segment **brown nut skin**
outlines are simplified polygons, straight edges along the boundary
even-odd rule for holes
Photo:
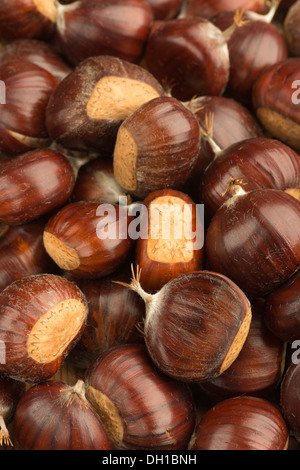
[[[75,344],[81,335],[86,322],[87,312],[87,304],[84,295],[76,285],[60,276],[51,274],[40,274],[25,277],[12,283],[3,290],[0,295],[0,339],[5,348],[5,362],[0,364],[0,373],[23,382],[36,383],[51,378],[57,371],[63,362],[69,351]]]
[[[71,68],[53,48],[46,42],[35,39],[19,39],[5,44],[0,50],[0,64],[13,60],[25,60],[33,63],[49,72],[60,81],[71,72]]]
[[[135,263],[141,270],[140,282],[143,289],[150,293],[158,291],[165,284],[179,275],[202,269],[204,262],[204,223],[193,200],[187,194],[174,190],[168,189],[151,192],[143,201],[143,208],[146,209],[144,217],[141,222],[142,226],[148,227],[147,236],[138,238],[136,248]],[[166,227],[162,226],[164,216],[162,214],[168,208],[166,223]],[[164,233],[165,227],[169,232],[169,226],[171,231],[168,235]],[[158,217],[157,209],[161,214],[161,218]],[[175,225],[179,222],[179,226]]]
[[[300,58],[289,58],[271,66],[261,73],[254,83],[252,91],[252,105],[259,121],[266,131],[272,136],[282,141],[296,150],[300,151],[300,134],[299,130],[300,126],[299,107],[299,87],[294,88],[299,78],[300,62]]]
[[[10,225],[21,225],[43,216],[58,208],[67,201],[73,190],[75,182],[75,176],[72,167],[68,161],[63,155],[48,149],[44,149],[25,153],[5,159],[0,162],[0,221],[5,224]]]
[[[205,413],[196,427],[193,437],[191,441],[190,450],[287,450],[289,439],[289,434],[287,426],[281,412],[270,402],[260,397],[244,396],[227,399],[217,404]]]
[[[101,421],[85,397],[84,383],[80,380],[72,387],[60,381],[52,380],[34,386],[27,390],[18,404],[14,422],[14,435],[22,450],[111,450],[111,446]]]
[[[18,154],[48,146],[50,142],[46,127],[45,120],[46,108],[50,97],[59,82],[51,73],[35,64],[27,61],[23,59],[9,61],[0,65],[0,80],[5,83],[5,104],[1,105],[0,126],[0,151],[8,155]]]
[[[25,383],[1,375],[0,378],[0,446],[12,446],[12,442],[10,437],[10,433],[7,427],[8,423],[9,424],[13,421],[16,409],[18,403],[25,391],[26,387]]]
[[[0,7],[0,37],[8,41],[16,39],[31,38],[47,39],[54,33],[56,18],[56,11],[55,0],[2,0]]]
[[[167,20],[171,19],[175,17],[179,14],[182,4],[182,0],[147,0],[147,2],[151,7],[154,15],[154,19],[157,20]]]
[[[112,443],[113,449],[124,450],[176,450],[185,449],[189,441],[194,428],[196,416],[192,397],[189,389],[186,384],[172,380],[157,370],[150,358],[144,345],[121,345],[109,350],[98,358],[86,372],[85,381],[87,398],[93,405],[100,416]]]
[[[247,338],[239,355],[230,367],[219,376],[213,380],[200,384],[200,389],[205,392],[209,399],[213,401],[219,401],[237,396],[245,395],[263,397],[269,397],[276,389],[282,378],[284,370],[286,354],[286,347],[285,343],[274,335],[267,327],[264,322],[263,312],[265,301],[260,299],[252,303],[252,318]]]
[[[203,18],[211,18],[217,14],[226,11],[230,11],[238,9],[249,10],[254,11],[258,13],[263,13],[265,9],[265,4],[264,0],[222,0],[217,2],[213,0],[186,0],[184,7],[183,12],[185,16],[199,16]]]
[[[14,227],[4,226],[2,236],[0,233],[0,256],[1,260],[0,275],[0,292],[11,283],[16,280],[29,275],[40,274],[45,272],[54,273],[56,270],[56,265],[46,252],[43,243],[43,238],[44,222],[40,220]]]
[[[290,343],[299,340],[300,336],[300,299],[299,295],[300,287],[300,271],[298,270],[296,274],[290,278],[287,282],[270,293],[266,298],[266,302],[263,314],[265,323],[272,333],[282,340]]]
[[[297,0],[295,3],[290,6],[284,19],[283,26],[284,36],[291,56],[300,57],[300,37],[299,33],[300,17],[300,4]]]
[[[249,297],[254,298],[266,295],[285,282],[299,269],[300,257],[300,203],[290,195],[283,191],[272,189],[256,189],[248,193],[236,194],[226,201],[218,210],[213,217],[207,230],[205,244],[206,258],[210,268],[231,278]]]
[[[189,110],[179,101],[172,97],[159,97],[147,102],[130,115],[121,125],[118,130],[113,159],[115,179],[124,190],[136,198],[144,198],[153,191],[160,189],[178,189],[183,186],[191,174],[196,163],[201,137],[199,124],[193,113]]]
[[[146,70],[140,66],[116,57],[101,55],[96,57],[91,57],[84,60],[61,82],[50,98],[46,113],[46,124],[48,132],[53,140],[64,147],[79,150],[97,150],[103,155],[112,156],[117,130],[124,119],[145,102],[164,94],[164,90],[157,80]]]
[[[299,405],[300,374],[300,370],[299,359],[295,363],[291,363],[287,369],[284,376],[280,389],[280,403],[283,415],[287,424],[289,430],[292,436],[294,436],[297,441],[300,442],[300,428]]]
[[[79,202],[67,204],[49,219],[45,227],[43,237],[45,249],[49,255],[63,271],[80,278],[100,278],[110,274],[122,265],[129,257],[134,246],[134,240],[128,236],[128,227],[132,219],[128,214],[125,206],[122,211],[117,204],[109,204],[92,201],[79,201]]]
[[[243,184],[243,189],[247,192],[256,189],[273,189],[285,191],[290,188],[300,188],[300,160],[299,156],[295,151],[285,144],[277,140],[263,137],[242,140],[229,146],[217,154],[215,159],[210,163],[203,175],[202,181],[199,186],[199,196],[205,205],[206,214],[213,215],[221,205],[231,197],[230,191],[225,191],[231,178],[237,178],[242,180]]]
[[[71,64],[77,65],[87,58],[102,55],[111,55],[133,63],[138,63],[143,54],[143,49],[152,25],[153,17],[152,9],[148,3],[141,0],[109,0],[103,3],[96,0],[81,0],[73,5],[57,4],[57,40],[63,53]]]

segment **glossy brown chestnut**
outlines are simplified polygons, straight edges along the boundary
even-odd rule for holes
[[[0,272],[0,292],[11,283],[16,280],[29,275],[40,274],[46,272],[55,272],[55,265],[45,250],[43,243],[43,235],[44,223],[40,220],[14,227],[5,226],[0,234],[0,257],[1,261]]]
[[[60,381],[52,380],[34,386],[27,390],[18,404],[14,422],[14,434],[22,450],[111,450],[111,446],[101,421],[85,397],[84,382],[80,380],[72,387]]]
[[[149,4],[141,0],[108,0],[104,2],[97,0],[80,0],[69,5],[64,5],[59,2],[56,3],[57,9],[57,19],[56,23],[58,42],[65,56],[72,65],[77,65],[86,58],[102,55],[111,55],[133,63],[138,63],[143,54],[143,49],[152,25],[153,17],[153,12]]]
[[[70,350],[78,340],[85,325],[87,314],[87,303],[83,294],[75,284],[60,276],[51,274],[39,274],[25,277],[10,284],[0,294],[0,340],[4,347],[5,360],[0,365],[0,373],[20,381],[34,383],[49,379],[56,373]]]
[[[300,150],[300,134],[299,130],[300,126],[299,108],[300,98],[299,76],[300,66],[300,58],[289,58],[271,66],[261,73],[254,83],[252,93],[252,103],[258,119],[265,129],[272,136],[284,142],[296,150]]]
[[[275,405],[265,399],[259,397],[244,396],[240,397],[236,397],[225,400],[212,407],[201,419],[195,430],[191,443],[190,450],[286,450],[289,442],[289,433],[284,419],[281,413]]]
[[[50,142],[45,123],[45,114],[48,101],[53,91],[59,82],[50,72],[34,64],[23,59],[6,62],[0,66],[0,79],[5,85],[5,103],[1,102],[0,106],[1,110],[0,119],[0,151],[6,154],[13,154],[25,152],[38,148],[46,147]]]
[[[287,424],[289,431],[299,442],[300,438],[300,427],[299,404],[300,376],[300,366],[299,361],[294,362],[296,363],[291,363],[286,371],[281,385],[280,392],[280,403],[283,415]]]
[[[182,101],[189,100],[194,96],[213,95],[222,95],[228,82],[229,74],[229,53],[227,43],[228,39],[227,35],[205,18],[187,17],[189,18],[178,18],[161,22],[152,32],[148,39],[145,54],[146,65],[149,70],[160,82],[170,87],[172,96]]]
[[[283,191],[271,189],[258,189],[247,193],[241,190],[225,202],[214,215],[208,227],[205,244],[207,261],[211,269],[230,277],[249,297],[257,297],[266,295],[288,280],[299,268],[300,260],[300,202]]]
[[[264,69],[283,60],[287,59],[288,55],[287,45],[283,36],[276,26],[271,23],[279,4],[279,0],[273,0],[271,9],[267,15],[259,15],[252,12],[246,12],[244,16],[246,23],[234,31],[229,39],[228,44],[230,63],[230,73],[226,89],[226,94],[247,105],[251,105],[253,83]],[[212,23],[224,32],[233,22],[235,11],[229,11],[218,15],[211,19]]]
[[[10,41],[15,39],[32,38],[47,38],[54,32],[57,12],[56,9],[55,0],[2,0],[0,7],[0,38]]]
[[[107,153],[111,157],[118,128],[123,120],[144,103],[164,94],[164,90],[152,74],[140,66],[128,62],[112,56],[98,56],[84,60],[61,82],[52,95],[46,113],[46,123],[49,134],[53,140],[66,148],[84,150],[97,149],[101,154]]]
[[[238,356],[247,337],[251,320],[251,306],[247,297],[230,279],[217,273],[209,271],[201,271],[180,275],[169,281],[157,293],[149,294],[143,290],[139,282],[140,274],[139,269],[134,273],[130,288],[140,294],[146,305],[146,311],[144,325],[144,338],[149,353],[153,361],[162,372],[175,379],[187,382],[202,382],[210,380],[216,377],[226,370]]]
[[[293,5],[291,5],[284,19],[283,27],[284,31],[284,36],[288,46],[289,52],[291,56],[300,57],[300,36],[299,32],[300,28],[300,2],[296,1]]]
[[[151,360],[144,345],[121,345],[108,351],[99,357],[87,371],[85,381],[87,398],[92,404],[100,415],[114,449],[141,450],[174,450],[185,449],[189,441],[195,425],[195,411],[190,391],[186,384],[174,381],[158,371]]]
[[[196,163],[201,138],[199,124],[193,113],[174,97],[160,97],[147,102],[126,118],[119,128],[114,151],[114,175],[116,180],[125,191],[137,198],[144,198],[153,191],[164,188],[178,189],[183,186],[191,174]]]
[[[230,179],[237,179],[242,180],[242,187],[247,192],[256,189],[275,189],[284,191],[293,188],[300,188],[300,159],[298,154],[291,148],[278,140],[264,137],[259,137],[244,140],[233,144],[218,153],[214,159],[205,170],[199,186],[200,187],[199,196],[205,205],[206,213],[211,215],[214,214],[220,206],[232,196],[231,191],[227,190]]]
[[[154,19],[157,20],[164,20],[166,21],[172,19],[178,15],[180,11],[182,3],[183,3],[182,0],[147,0],[147,2],[151,7],[154,15]]]
[[[140,327],[143,322],[145,311],[145,304],[138,294],[115,282],[130,282],[129,270],[126,264],[126,265],[112,274],[102,279],[75,279],[74,281],[86,297],[89,311],[85,328],[81,338],[69,354],[68,360],[78,367],[87,368],[98,356],[112,347],[122,344],[143,343],[144,339]]]
[[[113,161],[111,157],[104,157],[100,156],[89,161],[80,167],[78,173],[74,189],[72,193],[72,201],[76,202],[81,201],[99,201],[119,204],[120,197],[124,197],[124,191],[116,181],[114,177],[113,168]]]
[[[49,213],[60,206],[67,201],[74,187],[75,182],[75,178],[73,170],[67,159],[62,155],[51,150],[44,149],[34,151],[8,158],[0,162],[0,221],[5,224],[10,225],[18,225],[23,224]]]
[[[79,278],[99,278],[110,274],[123,264],[128,258],[135,242],[128,235],[128,227],[132,219],[128,214],[127,207],[121,207],[115,204],[102,203],[91,201],[81,201],[66,205],[50,218],[45,227],[43,238],[46,251],[61,269]]]
[[[20,382],[5,376],[0,376],[0,447],[3,445],[9,446],[13,444],[10,438],[10,434],[6,426],[11,423],[14,417],[17,405],[19,401],[24,393],[26,388],[25,383]]]
[[[269,329],[279,338],[290,343],[299,340],[300,336],[300,299],[299,295],[300,289],[300,272],[298,269],[297,273],[284,284],[275,290],[266,297],[266,301],[265,308],[263,313],[265,322]]]
[[[203,18],[211,18],[215,15],[222,12],[226,11],[230,11],[238,9],[255,11],[259,13],[263,13],[265,9],[265,0],[218,0],[217,2],[214,0],[186,0],[184,4],[182,15],[187,16],[199,16]]]
[[[137,241],[135,261],[141,272],[140,281],[142,288],[149,293],[157,291],[170,280],[179,275],[202,269],[204,262],[204,217],[198,212],[198,208],[192,199],[187,195],[179,191],[169,189],[152,192],[143,202],[144,213],[141,219],[142,228],[145,232]]]
[[[0,49],[0,65],[11,60],[27,60],[46,70],[60,81],[71,72],[71,68],[69,66],[53,48],[47,43],[43,41],[34,39],[20,39],[8,43]]]
[[[284,372],[286,347],[285,343],[274,335],[265,325],[263,315],[264,301],[259,299],[252,303],[252,318],[249,331],[247,338],[239,355],[230,367],[214,380],[200,384],[201,390],[206,393],[209,399],[219,401],[237,396],[246,395],[264,397],[269,397],[279,384]]]

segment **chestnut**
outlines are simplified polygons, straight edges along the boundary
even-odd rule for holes
[[[289,58],[270,66],[262,72],[255,81],[252,90],[252,104],[259,121],[264,128],[271,136],[280,140],[298,151],[300,150],[300,135],[299,128],[300,124],[299,113],[299,80],[300,58]]]
[[[213,215],[221,205],[231,197],[231,193],[228,189],[228,182],[232,179],[242,180],[242,187],[247,192],[257,189],[275,189],[284,191],[290,189],[300,188],[300,160],[299,156],[292,148],[280,141],[275,139],[263,137],[244,139],[243,141],[235,143],[220,151],[206,169],[199,184],[199,196],[205,205],[206,214]]]
[[[265,324],[263,314],[265,305],[265,301],[261,299],[257,299],[252,305],[252,318],[247,338],[239,355],[230,367],[214,380],[205,382],[200,384],[201,390],[205,392],[210,400],[219,401],[236,396],[245,395],[264,397],[270,397],[280,383],[284,372],[286,353],[286,344],[272,333]]]
[[[280,410],[268,400],[260,397],[246,396],[235,397],[224,400],[208,410],[197,425],[192,439],[190,445],[190,450],[287,450],[289,442],[289,432],[284,418]]]
[[[283,22],[283,26],[284,36],[287,43],[288,49],[291,56],[300,57],[300,36],[299,32],[300,22],[300,1],[295,1],[288,10]]]
[[[270,331],[280,339],[289,343],[296,341],[300,338],[300,299],[299,295],[300,287],[300,271],[298,270],[296,274],[290,278],[287,282],[282,285],[269,294],[266,298],[266,302],[263,314],[265,322]]]
[[[14,422],[14,435],[22,450],[111,450],[111,446],[102,423],[85,396],[84,382],[80,380],[72,387],[60,381],[52,380],[35,385],[27,390],[19,402],[16,410]]]
[[[23,59],[17,59],[3,63],[0,67],[0,80],[5,83],[6,103],[1,105],[0,126],[0,151],[8,155],[26,152],[35,149],[48,146],[50,142],[46,127],[45,120],[46,108],[50,97],[59,82],[51,73],[35,64]]]
[[[287,424],[289,430],[291,434],[296,440],[300,442],[300,427],[299,408],[300,368],[300,364],[297,362],[290,364],[286,371],[281,384],[280,391],[280,403],[283,415]]]
[[[221,206],[214,215],[209,225],[206,233],[205,248],[207,261],[211,269],[229,277],[250,297],[256,298],[260,296],[265,296],[285,282],[299,269],[300,259],[300,202],[283,191],[272,189],[259,189],[245,192],[241,186],[237,185],[234,195]]]
[[[5,360],[0,365],[0,373],[20,381],[34,383],[49,379],[54,375],[63,362],[69,351],[79,339],[85,325],[88,309],[85,297],[75,284],[60,276],[52,274],[38,274],[24,277],[8,285],[0,294],[0,339],[5,348]]]
[[[141,330],[145,312],[145,304],[138,294],[121,285],[116,282],[130,282],[130,276],[127,267],[127,263],[112,274],[101,279],[72,279],[85,295],[88,305],[88,315],[86,325],[82,335],[78,342],[69,354],[68,358],[76,367],[80,367],[86,370],[98,356],[112,347],[122,344],[143,343],[144,339]]]
[[[49,255],[62,270],[80,278],[99,278],[110,274],[122,265],[128,258],[134,245],[134,241],[128,234],[128,227],[132,219],[127,210],[127,206],[90,201],[81,201],[65,205],[50,218],[44,229],[43,239],[45,248]]]
[[[187,195],[179,191],[169,189],[155,191],[149,194],[143,202],[143,210],[146,211],[142,214],[141,225],[146,232],[137,241],[135,263],[140,269],[140,281],[142,288],[148,292],[154,292],[159,290],[171,279],[183,274],[202,269],[204,262],[204,218],[191,198]]]
[[[140,269],[134,273],[129,287],[140,295],[145,302],[146,308],[145,319],[143,328],[145,343],[152,360],[163,373],[177,380],[191,383],[208,381],[223,373],[233,362],[237,358],[248,335],[252,314],[249,300],[239,287],[228,278],[216,272],[208,271],[198,271],[180,275],[169,281],[156,293],[150,294],[143,290],[140,284]],[[179,345],[178,338],[181,340]]]
[[[10,378],[1,375],[0,378],[0,447],[3,445],[9,446],[13,446],[7,426],[9,424],[13,421],[17,405],[22,396],[25,392],[26,387],[25,383],[20,382]]]
[[[193,96],[214,95],[222,95],[226,87],[229,77],[229,61],[228,40],[234,29],[242,23],[242,15],[237,11],[233,24],[227,31],[223,32],[207,19],[197,17],[177,18],[167,21],[160,22],[149,35],[145,52],[145,59],[148,70],[157,78],[159,82],[170,88],[172,96],[183,101],[190,100]]]
[[[97,0],[80,0],[69,5],[56,2],[57,12],[56,24],[58,43],[64,55],[71,64],[77,65],[87,58],[102,55],[114,56],[133,63],[138,63],[142,56],[145,43],[150,32],[153,20],[153,12],[149,4],[141,0],[106,0],[105,2]]]
[[[190,439],[194,428],[196,415],[194,405],[190,391],[186,384],[171,379],[158,371],[150,358],[144,345],[120,345],[99,356],[86,372],[85,381],[87,399],[92,403],[101,418],[112,444],[113,449],[122,450],[176,450],[185,449]]]
[[[71,72],[71,68],[53,48],[47,43],[43,41],[35,39],[20,39],[8,43],[0,49],[0,65],[11,60],[26,60],[35,64],[51,73],[56,79],[60,81]]]
[[[147,0],[147,2],[151,7],[154,15],[154,19],[157,20],[162,20],[166,21],[172,19],[177,16],[180,12],[183,1],[181,0]]]
[[[114,177],[113,168],[113,161],[111,157],[106,157],[100,156],[86,162],[79,168],[74,188],[71,197],[72,201],[76,202],[81,201],[99,201],[111,203],[119,203],[120,197],[124,197],[124,191],[116,181]],[[130,197],[127,201],[131,202]]]
[[[75,182],[75,178],[73,170],[67,159],[63,155],[48,149],[36,150],[8,158],[0,162],[0,221],[5,224],[10,225],[20,225],[39,218],[44,215],[57,208],[67,201],[74,187]]]
[[[260,15],[252,12],[245,12],[244,16],[246,23],[234,31],[229,39],[228,44],[230,63],[230,73],[226,89],[226,94],[247,105],[251,106],[252,90],[253,84],[261,72],[269,66],[277,63],[288,58],[288,53],[287,46],[283,36],[276,26],[271,23],[281,0],[272,0],[270,9],[268,13],[264,15]],[[211,22],[224,32],[232,24],[235,13],[234,11],[228,11],[211,18]]]
[[[25,38],[38,38],[47,39],[54,33],[57,12],[56,9],[56,0],[2,0],[0,7],[0,37],[8,41]]]
[[[153,191],[163,188],[179,189],[187,180],[191,174],[196,163],[201,137],[199,124],[193,113],[174,97],[159,97],[147,102],[127,117],[118,129],[113,158],[114,174],[116,180],[124,190],[136,198],[144,198]]]
[[[117,131],[123,120],[144,103],[154,98],[164,95],[164,90],[152,74],[140,66],[112,56],[99,56],[89,58],[81,62],[57,87],[50,98],[46,113],[46,124],[49,135],[55,142],[68,149],[83,150],[95,150],[110,157],[112,155]]]
[[[29,275],[40,274],[47,272],[55,273],[55,264],[46,252],[43,243],[43,236],[44,222],[40,220],[13,227],[6,226],[2,233],[0,231],[0,256],[1,260],[0,275],[0,292],[11,283],[16,280]]]
[[[259,13],[263,13],[266,7],[264,0],[220,0],[217,2],[214,0],[185,0],[183,7],[182,15],[187,16],[197,16],[210,19],[217,14],[226,11],[236,10],[238,9],[254,11]]]

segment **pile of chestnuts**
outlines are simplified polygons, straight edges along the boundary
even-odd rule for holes
[[[300,450],[300,0],[0,0],[0,450],[100,450],[105,451]]]

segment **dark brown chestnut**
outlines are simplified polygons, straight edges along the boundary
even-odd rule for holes
[[[132,281],[129,287],[138,293],[145,300],[146,308],[144,327],[144,339],[149,353],[153,361],[162,372],[175,379],[187,382],[202,382],[210,380],[216,377],[226,370],[233,362],[240,352],[248,334],[252,316],[250,302],[243,292],[228,278],[218,273],[210,271],[201,271],[180,275],[166,283],[158,292],[151,294],[144,291],[140,284],[140,273],[138,268],[137,273],[133,273]]]
[[[5,159],[0,162],[0,221],[5,224],[10,225],[18,225],[23,224],[49,213],[60,206],[67,201],[74,187],[75,181],[75,176],[72,168],[68,161],[63,155],[48,149],[37,150]]]
[[[282,411],[284,417],[291,435],[297,439],[300,443],[300,427],[299,404],[300,378],[300,365],[298,361],[290,364],[285,373],[280,389],[280,403]]]
[[[0,376],[0,447],[3,445],[7,446],[11,446],[13,445],[11,440],[9,431],[7,425],[11,423],[15,415],[16,408],[18,403],[25,391],[26,384],[4,376]]]
[[[269,401],[260,397],[242,396],[228,399],[221,402],[212,407],[200,420],[196,427],[193,437],[191,441],[190,450],[287,450],[289,442],[289,432],[283,416],[279,409]]]
[[[253,297],[265,296],[285,282],[299,269],[300,259],[300,202],[283,191],[272,189],[259,189],[245,192],[242,187],[236,186],[239,190],[220,207],[213,217],[207,230],[205,244],[207,261],[211,269],[230,277],[248,296]]]
[[[46,108],[50,97],[59,82],[51,73],[35,64],[22,59],[9,61],[0,65],[0,80],[5,86],[5,102],[0,105],[1,109],[0,122],[0,151],[8,155],[26,152],[37,148],[46,147],[50,142],[46,127],[45,120]]]
[[[2,233],[0,228],[0,257],[1,261],[0,272],[0,292],[11,283],[16,280],[29,275],[40,274],[46,272],[50,272],[54,273],[55,269],[55,264],[46,252],[43,243],[43,236],[44,222],[38,220],[14,227],[4,226]]]
[[[0,341],[4,346],[4,360],[0,365],[0,372],[16,380],[34,383],[49,379],[55,374],[63,362],[69,351],[79,339],[85,325],[88,309],[85,297],[75,284],[60,276],[52,274],[38,274],[25,277],[10,284],[0,294]]]
[[[200,384],[200,389],[206,393],[209,399],[219,401],[241,395],[246,395],[264,397],[269,397],[276,389],[282,378],[284,370],[286,354],[286,344],[272,333],[265,324],[263,314],[265,302],[261,298],[252,303],[252,318],[249,331],[247,338],[239,355],[230,367],[219,376],[213,380]]]
[[[147,102],[130,115],[121,125],[118,130],[113,159],[115,179],[124,190],[136,198],[144,198],[153,191],[165,188],[178,189],[183,186],[191,174],[196,163],[201,137],[199,123],[191,111],[175,98],[171,97],[159,97]]]
[[[80,380],[72,387],[60,381],[52,380],[34,386],[28,389],[19,402],[16,410],[14,424],[14,434],[22,450],[62,450],[66,451],[75,450],[111,450],[111,446],[102,423],[85,396],[84,382]]]
[[[256,11],[254,12],[263,13],[266,7],[264,0],[218,0],[217,2],[214,0],[185,0],[183,7],[182,15],[187,16],[198,16],[204,18],[211,18],[217,14],[226,11],[236,10],[238,9]]]
[[[101,355],[87,371],[85,381],[87,399],[91,402],[100,416],[110,439],[113,449],[125,450],[176,450],[185,449],[189,441],[194,428],[196,415],[191,393],[186,384],[170,379],[157,370],[150,358],[144,345],[120,345]]]
[[[60,81],[71,72],[71,68],[69,66],[53,48],[47,43],[43,41],[34,39],[20,39],[8,43],[0,49],[0,65],[11,60],[26,60],[33,63],[49,72]]]
[[[300,28],[300,1],[295,1],[290,7],[284,19],[283,26],[284,36],[291,56],[300,57],[300,36],[299,32]]]
[[[123,120],[144,103],[164,94],[164,90],[152,74],[140,66],[111,56],[98,56],[83,60],[59,85],[51,96],[46,114],[46,122],[48,133],[54,141],[66,148],[82,150],[96,150],[111,157],[114,147],[117,130]]]
[[[140,282],[143,289],[149,293],[157,291],[170,280],[180,275],[202,269],[204,262],[204,215],[200,213],[197,206],[189,196],[182,192],[168,189],[153,191],[143,202],[143,211],[141,224],[145,233],[137,241],[135,263],[140,269]]]
[[[252,104],[259,121],[264,128],[271,136],[280,140],[298,151],[300,150],[300,120],[299,115],[300,93],[299,77],[300,65],[300,58],[289,58],[270,66],[260,74],[254,83],[252,91]]]
[[[153,18],[153,12],[149,4],[141,0],[106,0],[105,2],[97,0],[80,0],[65,6],[60,2],[56,2],[57,12],[57,18],[56,22],[58,42],[65,56],[72,65],[77,65],[86,58],[102,55],[114,56],[133,63],[138,63],[142,56],[145,44],[151,29]]]
[[[230,73],[226,89],[226,94],[247,105],[251,105],[253,83],[262,71],[269,66],[277,63],[288,58],[288,53],[287,46],[283,36],[276,26],[271,23],[281,0],[273,0],[269,11],[266,15],[261,15],[251,12],[245,12],[244,16],[246,23],[234,31],[229,39],[228,44],[230,63]],[[232,24],[235,13],[234,11],[229,11],[218,15],[211,19],[211,22],[224,32]]]
[[[134,241],[128,234],[128,228],[133,218],[128,214],[127,206],[90,201],[81,201],[68,204],[51,217],[45,226],[43,238],[46,251],[61,269],[79,278],[99,278],[110,274],[122,265],[128,258],[134,245]]]
[[[181,0],[147,0],[147,2],[151,7],[154,15],[154,19],[157,20],[162,20],[166,21],[172,19],[178,15],[180,11],[183,1]]]
[[[145,304],[139,295],[116,282],[130,282],[130,275],[126,263],[123,267],[112,274],[101,279],[75,279],[73,280],[84,294],[88,304],[88,315],[86,325],[82,335],[80,339],[68,356],[68,360],[78,367],[85,369],[101,354],[105,351],[120,344],[144,343],[143,334],[141,330],[145,312]]]
[[[279,140],[263,137],[259,137],[244,140],[233,144],[218,153],[206,169],[199,184],[199,196],[205,205],[206,214],[213,215],[222,204],[230,198],[232,194],[228,188],[228,183],[231,179],[241,180],[244,191],[247,192],[257,189],[275,189],[283,191],[294,188],[300,188],[300,157],[293,149]]]
[[[212,95],[222,95],[226,87],[229,76],[229,60],[228,39],[237,25],[242,25],[242,15],[237,11],[233,24],[227,31],[223,32],[207,19],[197,17],[177,18],[167,21],[160,22],[149,35],[145,52],[145,59],[147,67],[152,74],[157,78],[159,82],[170,88],[172,96],[183,101],[191,99],[195,96]]]
[[[270,331],[279,338],[289,343],[299,340],[300,336],[300,299],[299,295],[300,289],[300,271],[298,270],[296,274],[290,278],[287,282],[270,293],[266,298],[265,308],[263,313],[265,322]]]
[[[15,39],[32,38],[41,38],[46,39],[54,32],[57,12],[55,0],[2,0],[0,7],[0,37],[8,41],[11,41]]]

